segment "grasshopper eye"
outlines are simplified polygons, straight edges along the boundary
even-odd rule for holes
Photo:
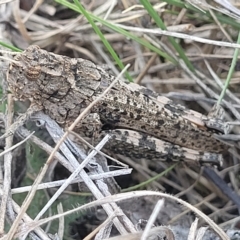
[[[28,80],[33,81],[37,80],[40,77],[41,73],[41,67],[38,65],[34,66],[31,66],[27,67],[25,74],[25,76],[26,76]]]

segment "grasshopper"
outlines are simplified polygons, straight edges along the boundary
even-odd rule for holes
[[[75,132],[84,134],[89,137],[94,137],[95,142],[108,133],[112,135],[112,139],[105,147],[111,151],[132,157],[156,160],[172,160],[176,161],[180,160],[203,163],[221,164],[223,152],[227,149],[226,145],[214,137],[214,134],[219,133],[223,125],[221,119],[215,120],[217,128],[210,125],[214,120],[195,111],[186,108],[148,89],[133,83],[129,83],[119,80],[114,86],[91,110],[90,114],[86,117],[84,122],[77,125]],[[71,58],[55,54],[41,49],[37,46],[29,46],[25,51],[15,57],[8,70],[7,79],[9,87],[15,98],[22,101],[30,100],[31,104],[30,109],[42,110],[64,128],[68,127],[87,106],[93,101],[111,84],[115,77],[104,69],[87,60],[79,58]]]

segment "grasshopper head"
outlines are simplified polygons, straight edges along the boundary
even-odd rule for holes
[[[67,94],[72,85],[71,81],[74,77],[69,70],[71,66],[70,62],[65,60],[65,57],[51,53],[41,49],[37,46],[32,45],[28,47],[25,51],[15,57],[8,70],[7,79],[8,84],[11,91],[16,98],[20,100],[25,100],[29,99],[31,101],[39,104],[43,101],[47,99],[61,99]]]
[[[40,48],[37,46],[31,46],[23,52],[15,57],[13,62],[10,65],[7,74],[7,81],[10,89],[13,94],[17,99],[22,100],[31,99],[39,95],[39,79],[41,75],[41,66],[39,65],[37,52]]]

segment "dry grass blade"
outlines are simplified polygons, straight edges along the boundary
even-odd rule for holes
[[[147,224],[141,237],[141,240],[145,240],[148,239],[149,234],[150,230],[156,219],[159,213],[164,206],[164,200],[162,199],[158,201],[149,219]]]
[[[188,240],[195,240],[196,239],[198,223],[198,218],[196,218],[194,222],[193,222],[189,231],[188,238]]]
[[[9,201],[10,192],[11,186],[11,169],[12,157],[12,153],[8,151],[4,156],[4,170],[3,189],[3,196],[2,194],[1,198],[0,213],[1,211],[0,218],[0,234],[4,234],[4,229],[5,215],[7,211],[7,201]],[[12,95],[8,95],[8,102],[7,115],[6,128],[8,128],[11,126],[13,118],[13,97]],[[13,140],[13,136],[9,136],[6,140],[6,147],[7,149],[12,147]]]
[[[100,199],[84,205],[85,206],[78,207],[72,210],[70,210],[60,215],[56,215],[51,217],[40,220],[33,226],[28,230],[33,230],[34,228],[47,222],[58,218],[60,216],[66,216],[76,211],[79,211],[93,206],[102,205],[109,202],[116,201],[114,202],[123,201],[129,199],[137,198],[145,196],[157,196],[161,198],[171,199],[179,203],[188,208],[205,221],[216,233],[220,238],[222,240],[229,240],[229,238],[223,230],[219,227],[209,218],[204,214],[196,208],[192,206],[188,203],[180,199],[175,197],[168,194],[155,192],[151,191],[137,191],[135,192],[123,193],[112,196],[106,197],[104,199]]]

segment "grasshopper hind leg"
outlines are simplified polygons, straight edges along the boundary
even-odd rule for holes
[[[142,158],[157,161],[181,161],[203,165],[207,164],[219,166],[222,166],[222,155],[216,153],[202,152],[187,148],[176,145],[156,138],[143,133],[136,132],[136,131],[121,129],[114,130],[103,131],[100,135],[102,137],[107,133],[111,135],[112,139],[107,143],[105,147],[115,153],[128,156],[128,157],[140,159]]]

